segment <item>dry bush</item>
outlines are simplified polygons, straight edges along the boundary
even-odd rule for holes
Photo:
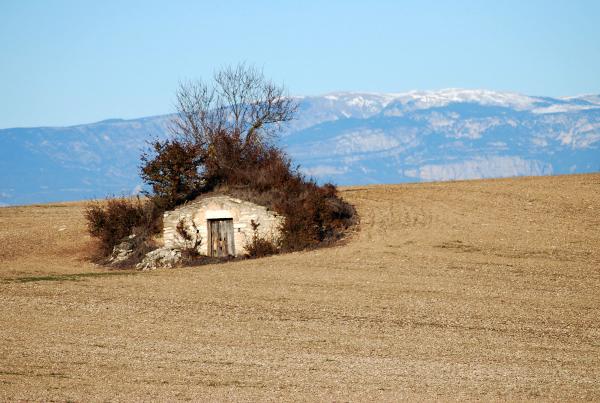
[[[121,197],[119,198],[110,198],[103,202],[97,201],[91,201],[86,205],[84,213],[90,235],[98,240],[97,247],[97,258],[105,258],[111,254],[115,246],[130,235],[135,235],[135,255],[141,255],[136,258],[141,258],[149,249],[152,235],[160,231],[160,221],[157,219],[161,212],[152,201],[142,201],[139,197],[134,199]]]
[[[152,189],[153,202],[163,210],[168,210],[197,195],[197,191],[201,188],[202,179],[198,170],[202,166],[203,150],[198,146],[188,142],[182,142],[174,139],[161,142],[156,140],[151,143],[151,150],[142,154],[141,158],[142,166],[140,170],[140,176]]]
[[[288,251],[298,250],[317,246],[330,244],[342,237],[349,228],[355,224],[356,220],[355,208],[343,200],[338,196],[336,187],[330,184],[319,186],[312,181],[298,181],[293,182],[288,188],[287,194],[291,197],[282,197],[278,199],[274,208],[286,216],[282,230],[283,235],[282,244],[282,249]]]
[[[184,261],[189,262],[197,259],[200,255],[198,248],[201,244],[201,239],[198,235],[198,229],[193,221],[194,220],[190,220],[192,228],[195,230],[195,233],[191,233],[186,225],[184,219],[180,219],[176,227],[176,230],[178,234],[183,241],[183,244],[181,250]]]
[[[246,257],[254,258],[263,257],[271,255],[278,253],[278,248],[276,244],[271,240],[267,238],[260,235],[258,229],[260,224],[251,219],[251,224],[253,231],[253,235],[251,241],[245,246],[246,252]]]

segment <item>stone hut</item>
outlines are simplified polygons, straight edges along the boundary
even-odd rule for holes
[[[259,223],[258,232],[261,237],[275,241],[280,235],[280,226],[284,218],[263,206],[224,195],[202,196],[173,210],[165,212],[163,221],[164,227],[163,233],[165,248],[178,249],[189,247],[195,247],[201,255],[217,257],[236,256],[244,254],[246,245],[251,242],[254,233],[251,222]],[[187,235],[182,235],[182,228]]]

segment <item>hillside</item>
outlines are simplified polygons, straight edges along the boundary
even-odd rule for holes
[[[496,91],[448,89],[437,91],[418,91],[396,94],[340,93],[298,98],[300,105],[298,116],[282,133],[281,144],[306,173],[320,180],[346,185],[430,181],[595,172],[600,171],[600,97],[594,95],[565,98],[538,97]],[[113,194],[131,194],[140,191],[142,184],[138,176],[139,155],[149,139],[166,137],[171,115],[129,120],[116,119],[69,127],[18,128],[0,130],[0,204],[24,204],[103,197]]]
[[[343,188],[342,195],[357,206],[362,227],[344,246],[210,266],[148,272],[107,271],[83,261],[90,239],[85,235],[81,202],[0,208],[0,400],[250,400],[317,400],[476,399],[600,400],[600,230],[600,174]]]

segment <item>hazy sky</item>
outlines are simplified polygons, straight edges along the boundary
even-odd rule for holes
[[[286,84],[292,94],[309,95],[341,90],[387,92],[454,87],[517,91],[532,95],[558,96],[600,92],[600,0],[441,1],[210,1],[106,1],[0,0],[0,128],[20,126],[67,125],[118,117],[129,118],[172,112],[174,90],[180,80],[210,76],[218,66],[245,61],[263,68],[267,76]]]

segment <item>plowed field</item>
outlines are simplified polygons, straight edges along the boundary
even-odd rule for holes
[[[261,400],[474,399],[600,399],[600,174],[586,175],[345,188],[341,195],[356,205],[361,218],[360,228],[344,245],[319,250],[216,265],[149,272],[108,271],[85,261],[90,241],[85,232],[81,203],[0,208],[0,400]]]

